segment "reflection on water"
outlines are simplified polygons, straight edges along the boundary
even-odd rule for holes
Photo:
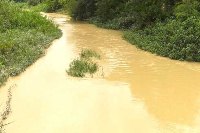
[[[17,83],[18,87],[13,93],[13,112],[8,121],[17,121],[7,129],[8,133],[17,133],[21,132],[32,133],[67,133],[134,133],[198,133],[200,129],[199,111],[200,107],[200,75],[200,63],[193,63],[176,61],[154,55],[140,50],[129,44],[121,38],[121,33],[117,31],[101,29],[85,22],[74,22],[64,15],[52,14],[48,14],[49,18],[53,18],[58,23],[64,34],[62,38],[56,41],[49,49],[46,56],[38,61],[19,77],[18,77],[9,82]],[[83,48],[88,48],[96,50],[102,57],[100,63],[103,67],[104,74],[104,78],[98,76],[93,79],[81,79],[71,78],[66,75],[65,71],[69,64]]]

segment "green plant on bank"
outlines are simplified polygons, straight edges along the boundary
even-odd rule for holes
[[[170,0],[163,1],[141,0],[96,0],[95,5],[97,9],[93,8],[96,13],[91,18],[90,22],[100,27],[111,29],[126,30],[124,33],[124,38],[128,41],[135,45],[139,48],[166,57],[173,59],[180,60],[195,61],[199,62],[200,60],[200,21],[200,2],[196,0]],[[81,3],[78,3],[72,0],[71,3],[71,15],[72,17],[76,18],[76,16],[85,16],[81,15],[86,13],[84,6],[80,6]],[[83,11],[79,14],[72,10]],[[91,9],[91,7],[87,7]],[[84,17],[81,18],[84,19]]]
[[[69,68],[66,72],[70,75],[74,77],[85,77],[86,74],[90,74],[91,75],[95,73],[98,69],[99,68],[98,64],[92,61],[91,58],[95,58],[100,59],[100,55],[95,52],[95,51],[89,49],[86,49],[82,50],[80,54],[78,55],[80,55],[80,59],[76,59],[71,62]]]
[[[38,13],[23,11],[12,2],[9,2],[5,0],[0,0],[0,86],[6,81],[9,76],[15,76],[24,71],[27,67],[33,63],[40,57],[44,55],[44,51],[51,43],[55,39],[60,37],[62,33],[54,23],[50,20],[48,20],[44,17],[43,17]]]
[[[21,10],[26,10],[32,12],[48,12],[49,8],[48,10],[48,5],[47,4],[43,2],[44,3],[39,3],[36,5],[30,5],[26,2],[27,3],[23,2],[24,3],[20,2],[21,3],[18,2],[14,4],[16,5],[14,6],[18,6],[16,7],[23,9]]]
[[[66,4],[65,6],[66,0],[25,0],[22,2],[17,1],[19,0],[13,0],[15,1],[17,6],[23,9],[24,9],[35,12],[55,12],[59,10],[60,9],[61,9],[65,8]]]
[[[15,5],[16,6],[19,8],[26,9],[28,9],[28,3],[24,2],[16,2]]]
[[[199,8],[199,2],[193,3],[185,3],[180,5],[175,8],[175,18],[171,18],[166,21],[166,23],[159,22],[158,21],[154,27],[145,28],[144,30],[135,31],[131,30],[124,32],[124,38],[141,49],[155,53],[162,56],[171,58],[172,59],[180,60],[195,61],[200,62],[200,37],[199,39],[200,33],[200,14],[197,9],[198,6]]]
[[[199,0],[163,0],[159,1],[151,0],[93,0],[95,1],[87,0],[44,0],[43,3],[45,3],[50,11],[56,11],[60,9],[66,10],[73,19],[78,20],[90,20],[90,22],[100,27],[104,28],[120,30],[125,30],[124,34],[124,38],[128,41],[135,45],[139,48],[163,56],[168,57],[172,59],[192,61],[200,61],[200,46],[199,36],[200,18],[200,4]]]
[[[38,5],[34,6],[29,6],[29,10],[35,12],[48,12],[48,5],[45,3],[39,3]]]

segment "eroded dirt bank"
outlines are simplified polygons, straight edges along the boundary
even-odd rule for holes
[[[12,123],[6,127],[6,133],[102,133],[173,133],[198,133],[200,129],[199,111],[200,107],[200,64],[175,61],[164,58],[139,50],[126,42],[121,37],[121,33],[117,31],[107,30],[98,28],[90,24],[70,21],[68,16],[56,14],[46,14],[56,22],[63,31],[63,35],[61,39],[54,41],[53,45],[47,50],[46,56],[40,59],[19,76],[9,80],[6,86],[1,89],[2,92],[12,84],[18,85],[12,91],[13,96],[12,103],[12,112],[7,121]],[[78,55],[82,48],[88,48],[95,49],[102,57],[101,65],[103,66],[104,74],[93,78],[80,79],[69,77],[65,71],[68,67],[70,62]]]

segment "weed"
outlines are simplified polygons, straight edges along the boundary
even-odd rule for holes
[[[76,59],[75,60],[74,59],[70,65],[70,67],[68,71],[67,69],[67,73],[72,76],[77,77],[85,77],[86,72],[87,73],[92,74],[96,72],[98,68],[98,67],[97,63],[92,63],[94,62],[84,60]]]
[[[99,59],[101,58],[99,54],[98,54],[94,51],[90,49],[83,49],[80,54],[80,58],[89,59],[91,59],[93,57]]]
[[[16,85],[12,85],[8,90],[8,98],[6,102],[6,105],[5,109],[1,115],[0,120],[0,133],[3,133],[4,129],[5,126],[9,124],[11,123],[4,124],[4,120],[6,120],[8,116],[11,112],[11,106],[12,94],[11,90],[15,87],[16,87]]]
[[[85,77],[86,74],[90,74],[91,75],[95,73],[98,69],[99,68],[98,64],[93,62],[91,59],[93,57],[98,58],[96,59],[100,59],[100,55],[95,52],[95,51],[89,49],[85,49],[83,50],[82,50],[80,54],[78,55],[80,55],[80,59],[76,59],[71,62],[69,67],[70,67],[66,72],[70,75],[74,77]]]
[[[48,47],[53,40],[60,37],[62,33],[55,24],[51,21],[43,17],[38,13],[23,11],[12,2],[9,2],[4,0],[0,0],[0,86],[6,81],[9,76],[15,76],[22,72],[44,54],[44,50]]]

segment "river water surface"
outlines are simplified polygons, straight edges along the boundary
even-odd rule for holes
[[[83,22],[76,22],[70,21],[70,18],[64,15],[54,14],[45,14],[55,21],[63,32],[62,38],[54,41],[52,46],[47,51],[46,56],[40,59],[19,76],[14,78],[10,78],[6,85],[1,88],[2,93],[0,93],[1,97],[5,97],[5,91],[10,85],[14,84],[18,85],[12,91],[13,97],[11,106],[12,112],[6,122],[14,122],[6,127],[6,133],[200,133],[200,63],[180,62],[157,56],[141,50],[123,40],[119,31],[108,30],[98,28],[93,25]],[[86,78],[82,79],[69,77],[65,71],[69,66],[69,63],[74,59],[83,48],[93,49],[103,56],[100,62],[101,68],[101,72],[92,78]]]

